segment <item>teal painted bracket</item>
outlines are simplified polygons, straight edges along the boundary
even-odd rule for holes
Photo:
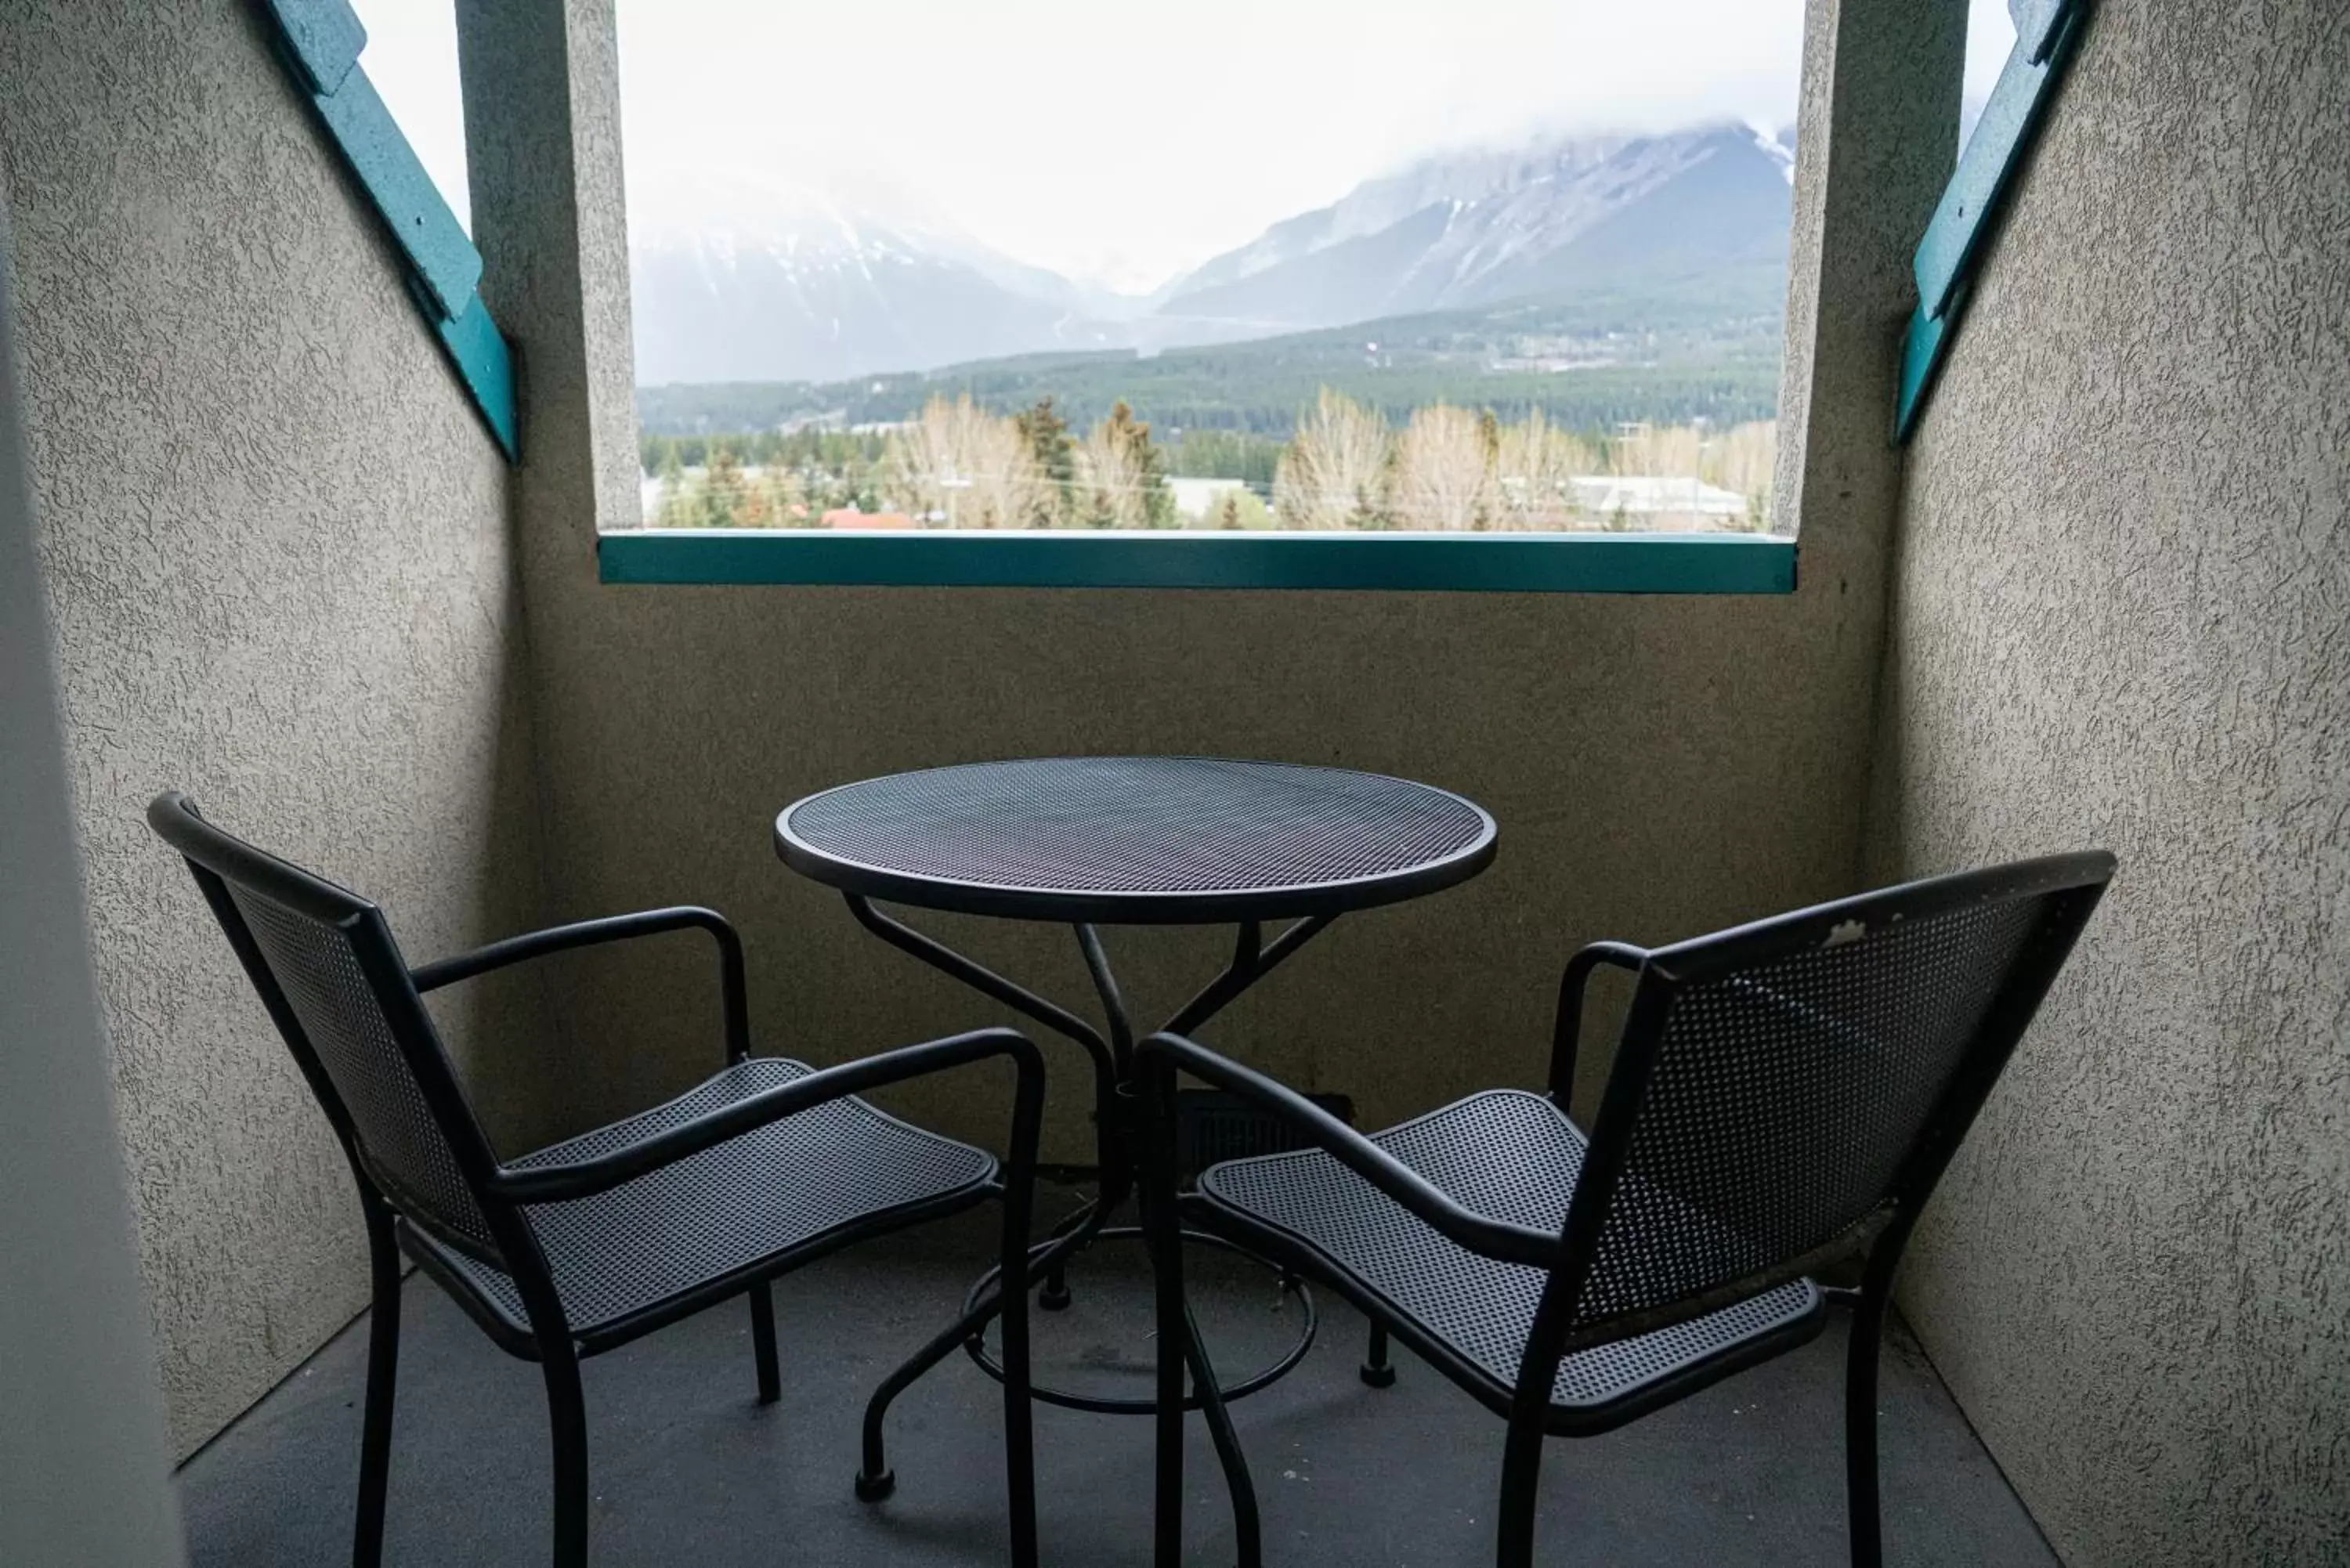
[[[364,72],[354,67],[333,94],[313,94],[317,111],[401,250],[433,306],[443,317],[455,317],[473,296],[484,265],[479,254]]]
[[[290,52],[304,78],[304,84],[314,95],[337,93],[364,50],[367,36],[362,23],[348,5],[307,4],[300,0],[270,0],[269,8],[285,48]]]
[[[1973,276],[1987,252],[1996,216],[2009,196],[2092,9],[2091,0],[2022,0],[2017,18],[2019,35],[1914,259],[1919,302],[1905,333],[1901,381],[1894,427],[1896,443],[1907,441],[1915,427],[1963,311]]]
[[[650,529],[605,533],[598,539],[599,576],[606,584],[912,586],[1253,589],[1341,589],[1737,595],[1788,594],[1796,587],[1796,541],[1770,535],[1630,534],[1521,535],[1139,533]]]
[[[365,29],[346,0],[264,0],[281,55],[404,256],[414,294],[489,428],[510,462],[517,457],[515,389],[510,350],[475,292],[484,267],[480,256],[358,62],[366,44]]]
[[[467,386],[485,423],[511,462],[518,454],[516,390],[509,348],[477,295],[456,317],[433,323],[444,348]]]

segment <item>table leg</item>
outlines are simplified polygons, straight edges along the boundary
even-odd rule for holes
[[[1135,1111],[1140,1163],[1139,1183],[1155,1283],[1158,1379],[1155,1444],[1155,1562],[1158,1568],[1171,1568],[1180,1562],[1184,1374],[1188,1370],[1223,1471],[1232,1509],[1239,1568],[1262,1568],[1261,1522],[1252,1477],[1182,1284],[1182,1239],[1176,1160],[1172,1072],[1155,1073],[1137,1094],[1121,1093]]]
[[[1186,1303],[1183,1312],[1184,1352],[1226,1482],[1233,1513],[1239,1568],[1261,1568],[1262,1554],[1260,1518],[1251,1474],[1195,1321]]]
[[[1135,1076],[1132,1023],[1099,934],[1088,924],[1075,926],[1078,944],[1103,1005],[1107,1037],[1075,1014],[875,909],[868,900],[851,893],[846,901],[860,923],[892,945],[1082,1045],[1096,1067],[1098,1195],[1032,1251],[1026,1285],[1044,1281],[1043,1305],[1067,1305],[1065,1264],[1102,1231],[1112,1210],[1129,1195],[1137,1196],[1152,1266],[1158,1340],[1156,1398],[1150,1403],[1157,1426],[1155,1560],[1159,1568],[1176,1568],[1181,1552],[1182,1432],[1187,1374],[1207,1423],[1231,1496],[1241,1568],[1259,1568],[1262,1526],[1253,1482],[1217,1377],[1184,1296],[1173,1073],[1149,1089]],[[965,1313],[878,1386],[866,1411],[858,1494],[869,1500],[888,1495],[892,1484],[882,1445],[882,1423],[892,1400],[960,1345],[974,1346],[1003,1300],[1001,1281],[993,1295],[966,1303]],[[1232,962],[1168,1021],[1165,1032],[1190,1033],[1215,1015],[1331,923],[1327,916],[1298,919],[1266,944],[1258,921],[1241,925]],[[1259,1388],[1295,1364],[1312,1337],[1310,1302],[1305,1337],[1285,1361],[1242,1385],[1236,1393]],[[1124,1401],[1089,1401],[1039,1390],[1039,1396],[1097,1409],[1129,1407]]]
[[[1183,1503],[1183,1414],[1191,1324],[1183,1288],[1180,1212],[1176,1202],[1171,1110],[1153,1085],[1129,1085],[1125,1098],[1136,1105],[1138,1127],[1147,1142],[1139,1195],[1154,1282],[1157,1373],[1154,1456],[1154,1568],[1180,1568]],[[1171,1093],[1171,1074],[1164,1085]]]
[[[894,1490],[894,1474],[887,1463],[883,1427],[889,1408],[897,1397],[958,1347],[972,1342],[1002,1313],[1005,1298],[1000,1279],[995,1290],[968,1305],[962,1314],[886,1377],[870,1397],[862,1424],[860,1466],[854,1490],[861,1501],[879,1501]],[[1033,1284],[1075,1247],[1067,1237],[1033,1248],[1023,1289]]]

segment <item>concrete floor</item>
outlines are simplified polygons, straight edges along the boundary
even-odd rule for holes
[[[595,1563],[610,1565],[980,1564],[1004,1561],[998,1388],[957,1355],[899,1402],[890,1423],[897,1495],[870,1508],[850,1493],[862,1401],[880,1375],[949,1318],[992,1248],[990,1210],[827,1260],[777,1284],[784,1400],[756,1407],[745,1309],[733,1303],[587,1364]],[[1605,1438],[1550,1441],[1543,1478],[1539,1560],[1561,1564],[1834,1563],[1846,1561],[1840,1422],[1843,1316],[1814,1344]],[[1397,1386],[1375,1392],[1357,1378],[1363,1324],[1348,1307],[1325,1302],[1321,1341],[1293,1376],[1234,1407],[1263,1510],[1267,1564],[1463,1565],[1491,1563],[1503,1424],[1400,1349]],[[548,1550],[546,1428],[537,1370],[498,1353],[426,1278],[408,1284],[386,1563],[446,1568],[545,1563]],[[348,1562],[367,1337],[362,1318],[188,1463],[180,1480],[192,1564],[202,1568]],[[2035,1527],[1905,1331],[1887,1345],[1883,1410],[1887,1561],[1902,1564],[2053,1564]],[[1150,1422],[1039,1407],[1038,1455],[1045,1562],[1099,1568],[1149,1562]],[[1038,1315],[1040,1376],[1106,1392],[1146,1389],[1150,1352],[1139,1250],[1113,1245],[1088,1257],[1070,1312]],[[1270,1358],[1298,1321],[1264,1272],[1201,1255],[1193,1269],[1202,1325],[1225,1375]],[[1189,1461],[1188,1562],[1228,1565],[1232,1538],[1220,1473],[1196,1418]]]

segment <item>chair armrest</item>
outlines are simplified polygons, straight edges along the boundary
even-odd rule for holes
[[[1467,1209],[1384,1149],[1295,1091],[1180,1035],[1161,1033],[1149,1037],[1137,1050],[1143,1062],[1160,1061],[1274,1113],[1325,1151],[1404,1208],[1461,1246],[1494,1258],[1546,1269],[1555,1262],[1561,1245],[1558,1234],[1490,1218]]]
[[[1548,1085],[1550,1097],[1562,1112],[1569,1111],[1577,1054],[1585,989],[1591,972],[1602,963],[1638,971],[1649,958],[1647,950],[1623,942],[1598,941],[1586,946],[1571,957],[1563,973],[1555,1025],[1553,1052]]]
[[[1017,1075],[1012,1167],[1016,1172],[1033,1171],[1044,1091],[1044,1059],[1035,1044],[1014,1031],[998,1027],[903,1047],[820,1071],[754,1094],[639,1141],[589,1158],[537,1168],[499,1167],[487,1185],[494,1195],[514,1203],[543,1203],[593,1196],[787,1116],[881,1085],[941,1072],[993,1057],[1010,1057]]]
[[[519,935],[411,970],[411,981],[420,994],[518,962],[584,947],[691,929],[709,931],[718,947],[727,1060],[741,1061],[749,1052],[743,953],[740,939],[729,922],[713,909],[689,906],[647,910],[578,922]]]

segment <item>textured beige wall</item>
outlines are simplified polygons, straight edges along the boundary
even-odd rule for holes
[[[2120,855],[2120,875],[2074,964],[1945,1184],[1906,1277],[1904,1302],[1931,1355],[2057,1548],[2074,1564],[2350,1562],[2350,14],[2337,4],[2189,5],[2113,0],[2102,5],[1911,451],[1870,839],[1884,875],[1926,873],[2024,853],[2100,844]]]
[[[219,819],[379,898],[417,958],[525,924],[536,897],[516,604],[503,466],[405,293],[395,263],[269,54],[249,5],[78,1],[10,5],[0,29],[0,177],[12,204],[34,470],[105,1014],[117,1056],[121,1118],[175,1442],[183,1453],[292,1367],[364,1302],[366,1269],[356,1206],[338,1151],[184,871],[144,829],[144,802],[165,784],[190,788]],[[468,1053],[494,1126],[526,1137],[546,1063],[535,1059],[525,992],[511,989],[451,1004],[460,1041],[494,1028],[498,1044]]]
[[[1500,863],[1476,885],[1420,904],[1346,919],[1211,1027],[1212,1038],[1295,1083],[1350,1092],[1377,1121],[1491,1082],[1538,1080],[1558,963],[1575,944],[1601,934],[1659,941],[1852,888],[1881,621],[1882,545],[1898,472],[1882,438],[1908,254],[1948,168],[1962,6],[1901,0],[1819,0],[1813,7],[1790,413],[1821,432],[1790,482],[1803,504],[1802,591],[1760,598],[600,587],[595,579],[595,521],[629,522],[636,507],[617,103],[608,0],[475,0],[460,7],[485,296],[528,347],[522,520],[546,788],[550,898],[566,917],[689,898],[717,904],[743,927],[762,1044],[823,1061],[993,1020],[999,1011],[862,933],[834,898],[785,872],[769,846],[774,814],[806,791],[889,770],[983,757],[1080,752],[1200,752],[1335,763],[1396,772],[1463,790],[1502,822]],[[709,1071],[715,1048],[703,957],[684,945],[567,997],[576,1061],[567,1114],[584,1123]],[[1112,934],[1141,1012],[1164,1012],[1220,961],[1229,933]],[[1088,995],[1068,932],[957,923],[971,949],[1072,999]],[[1055,1156],[1087,1158],[1083,1057],[1056,1048]],[[1003,1112],[994,1098],[931,1088],[900,1102],[941,1127],[992,1137]]]

